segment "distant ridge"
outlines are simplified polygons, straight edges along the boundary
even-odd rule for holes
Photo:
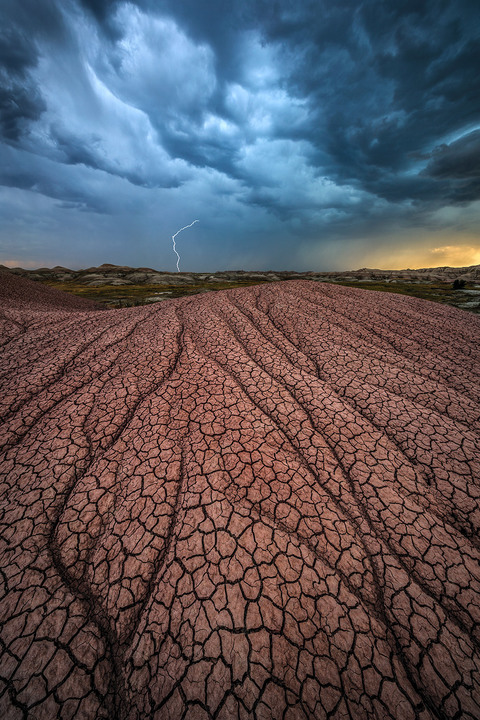
[[[125,285],[158,284],[183,285],[194,284],[200,281],[250,280],[276,281],[290,279],[341,280],[425,281],[450,282],[456,279],[462,279],[468,282],[480,282],[480,265],[458,267],[444,266],[433,268],[426,268],[394,270],[385,270],[373,268],[362,268],[357,270],[329,271],[318,272],[314,271],[299,272],[295,271],[258,271],[230,270],[214,272],[169,272],[146,267],[134,267],[105,263],[101,265],[78,270],[74,270],[60,266],[30,270],[17,267],[10,268],[0,265],[2,269],[32,280],[66,282],[74,280],[77,284],[95,285],[110,284]]]

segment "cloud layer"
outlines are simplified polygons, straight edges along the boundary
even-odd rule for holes
[[[326,268],[348,266],[350,258],[368,259],[410,245],[471,247],[478,235],[480,187],[480,123],[478,13],[471,2],[384,2],[347,0],[343,3],[248,0],[198,2],[87,0],[3,1],[0,28],[0,208],[0,262],[13,257],[41,263],[84,264],[105,261],[171,268],[174,262],[168,240],[178,227],[199,217],[194,237],[182,238],[186,269],[212,269],[219,267]],[[31,206],[35,194],[37,214],[17,209]],[[462,221],[456,208],[466,209]]]

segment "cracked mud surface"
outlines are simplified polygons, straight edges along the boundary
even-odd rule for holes
[[[480,718],[480,480],[480,320],[466,313],[405,297],[372,293],[336,286],[294,281],[171,301],[158,306],[100,312],[72,298],[60,301],[44,288],[32,299],[30,286],[17,277],[2,284],[1,416],[0,565],[0,717],[10,720],[63,718],[142,720],[379,718],[402,720]]]

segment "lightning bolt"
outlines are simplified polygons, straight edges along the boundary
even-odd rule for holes
[[[177,252],[175,239],[178,234],[184,230],[191,227],[196,223],[200,221],[195,219],[192,223],[184,227],[183,227],[179,230],[172,236],[173,250],[177,256],[177,264],[176,262],[177,272],[181,271],[179,269],[180,256],[178,252]]]

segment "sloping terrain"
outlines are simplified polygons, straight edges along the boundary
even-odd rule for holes
[[[94,301],[108,308],[135,306],[202,293],[294,279],[307,279],[313,282],[333,282],[380,291],[394,292],[439,302],[480,314],[480,265],[467,267],[446,267],[399,270],[382,270],[365,268],[353,271],[307,272],[302,273],[291,271],[274,272],[238,271],[234,270],[210,273],[199,273],[185,272],[169,273],[152,269],[106,264],[82,270],[72,270],[59,266],[34,270],[12,268],[9,272]],[[0,264],[0,272],[8,270]]]
[[[0,717],[8,719],[97,718],[176,720],[379,718],[438,720],[480,717],[480,346],[480,319],[464,312],[411,298],[366,291],[296,280],[173,300],[157,305],[101,312],[70,297],[60,305],[47,294],[28,299],[29,288],[20,277],[0,285],[3,347],[0,355],[1,393],[0,647]]]
[[[1,307],[8,310],[8,316],[11,320],[13,315],[24,310],[28,307],[32,312],[55,308],[59,309],[78,310],[95,308],[100,309],[98,305],[89,300],[79,299],[72,295],[67,295],[63,292],[50,288],[26,278],[20,280],[10,271],[0,268],[0,295]]]

